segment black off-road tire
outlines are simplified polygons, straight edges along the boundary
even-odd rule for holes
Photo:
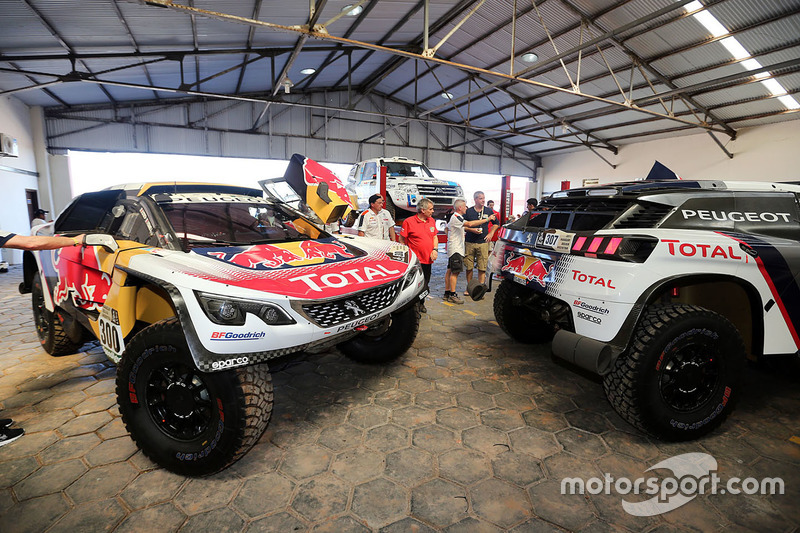
[[[416,304],[403,311],[394,313],[369,329],[350,339],[336,346],[348,357],[358,362],[370,364],[388,363],[403,355],[412,345],[419,331],[420,313]]]
[[[646,310],[635,332],[629,350],[615,360],[611,372],[604,377],[604,388],[611,405],[627,421],[638,428],[662,440],[679,441],[695,439],[717,428],[730,413],[739,394],[740,379],[745,363],[745,349],[740,334],[733,324],[723,316],[698,306],[683,304],[653,306]]]
[[[31,288],[32,308],[34,323],[40,343],[46,352],[52,356],[61,356],[74,354],[82,344],[72,341],[65,331],[57,314],[48,310],[45,306],[43,288],[40,273],[36,273],[33,279]]]
[[[194,476],[213,474],[225,468],[243,456],[258,440],[268,425],[273,405],[273,390],[270,373],[266,363],[219,372],[204,373],[197,369],[188,349],[183,332],[177,319],[171,318],[147,327],[134,336],[126,348],[118,368],[116,382],[117,399],[123,422],[134,440],[147,457],[166,469],[179,474]]]
[[[548,342],[552,340],[555,333],[553,326],[545,322],[541,318],[534,316],[532,310],[521,304],[520,300],[528,295],[528,289],[517,285],[513,281],[503,280],[498,287],[494,297],[493,306],[494,315],[499,325],[504,332],[516,341],[527,344],[535,344]]]

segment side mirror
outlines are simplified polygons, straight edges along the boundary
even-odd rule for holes
[[[112,253],[116,251],[119,247],[115,240],[111,235],[105,234],[86,234],[84,244],[88,246],[101,246],[106,252]]]

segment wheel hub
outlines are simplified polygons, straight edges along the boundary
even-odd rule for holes
[[[676,383],[677,388],[683,392],[691,392],[697,390],[702,383],[702,369],[700,365],[693,361],[688,362],[682,362],[677,372]]]
[[[146,399],[152,419],[161,431],[173,438],[181,440],[193,440],[206,431],[210,425],[216,411],[212,407],[211,394],[201,374],[195,369],[180,363],[169,363],[164,366],[154,369],[147,380]]]
[[[182,383],[172,383],[168,385],[165,395],[165,402],[168,408],[172,410],[175,415],[180,418],[186,418],[191,415],[195,408],[195,402],[192,392]]]
[[[703,406],[715,392],[720,375],[718,348],[713,343],[702,341],[690,341],[665,354],[660,378],[659,387],[662,398],[672,409],[684,412],[690,412]]]

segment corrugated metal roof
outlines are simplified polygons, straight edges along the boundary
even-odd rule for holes
[[[301,38],[298,34],[150,6],[140,2],[29,0],[4,3],[0,38],[0,92],[30,88],[12,94],[29,105],[76,108],[90,104],[114,107],[127,102],[157,101],[151,86],[171,89],[157,93],[159,102],[186,97],[186,89],[214,95],[253,94],[265,99],[273,96],[273,77],[278,77]],[[374,91],[405,103],[407,109],[431,110],[443,104],[441,85],[456,98],[476,90],[476,84],[498,83],[498,88],[473,95],[458,104],[460,113],[447,105],[431,115],[437,120],[449,120],[463,128],[462,120],[474,117],[475,128],[504,129],[517,111],[518,127],[534,123],[529,112],[504,91],[510,91],[539,108],[537,119],[553,124],[563,119],[602,138],[623,137],[683,126],[653,114],[664,110],[657,103],[646,104],[648,114],[618,106],[616,113],[595,117],[581,114],[609,105],[586,96],[601,97],[621,103],[624,99],[596,46],[586,47],[581,54],[580,95],[516,82],[494,75],[510,73],[512,0],[487,0],[438,50],[436,55],[483,71],[466,72],[452,66],[416,61],[419,73],[415,92],[415,62],[388,52],[366,50],[360,45],[313,38],[305,40],[287,74],[294,84],[291,96],[323,104],[313,96],[319,91],[342,91],[350,79],[353,102]],[[518,2],[514,71],[532,68],[525,78],[568,90],[571,82],[555,55],[560,52],[573,82],[578,80],[576,47],[602,34],[639,20],[640,24],[617,33],[615,43],[606,38],[597,43],[626,94],[630,89],[631,60],[623,45],[663,76],[673,80],[669,86],[648,72],[649,80],[659,93],[744,73],[741,64],[724,65],[732,56],[719,42],[707,43],[709,32],[672,0],[571,0],[576,9],[592,22],[588,30],[580,27],[580,15],[559,1],[539,1],[538,10],[555,43],[555,49],[530,2]],[[710,10],[763,65],[787,64],[777,78],[790,91],[800,90],[800,4],[795,0],[756,3],[749,0],[705,0]],[[423,34],[423,10],[416,0],[371,0],[362,16],[344,16],[326,28],[331,35],[377,44],[419,53]],[[713,85],[690,92],[697,106],[708,106],[719,119],[731,121],[731,130],[749,124],[800,117],[800,113],[786,114],[776,98],[764,99],[766,88],[741,78],[721,89]],[[435,46],[466,14],[476,2],[449,0],[430,0],[430,46]],[[287,25],[305,25],[309,19],[308,2],[264,2],[255,17],[261,21]],[[255,0],[194,0],[193,6],[247,19],[254,16]],[[220,107],[212,119],[215,124],[238,123],[247,106]],[[321,25],[338,15],[349,0],[329,0],[316,21]],[[66,56],[72,50],[80,55],[74,69],[84,77],[112,83],[102,84],[60,78],[73,70]],[[637,69],[633,78],[635,99],[651,96],[652,91]],[[520,136],[507,142],[529,146],[532,152],[560,141],[530,144],[530,137]],[[521,53],[533,49],[540,57],[534,64],[521,61]],[[78,141],[73,133],[70,143],[102,142],[102,135]],[[306,66],[319,69],[313,76],[299,74]],[[685,112],[685,105],[677,99],[672,109]],[[264,56],[242,69],[245,57],[253,58]],[[348,102],[337,92],[334,101],[344,106]],[[645,122],[606,129],[637,120]],[[224,54],[208,55],[208,51],[225,50]],[[312,115],[299,112],[301,122]],[[252,29],[252,49],[246,49]],[[433,66],[437,81],[428,69]]]

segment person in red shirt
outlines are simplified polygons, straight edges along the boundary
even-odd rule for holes
[[[487,230],[491,236],[491,242],[496,242],[499,237],[499,223],[497,222],[493,224],[490,222]],[[495,216],[495,221],[501,221],[499,212],[494,209],[494,200],[489,200],[486,205],[492,211]],[[496,231],[493,226],[498,227]],[[491,254],[491,248],[490,251]]]
[[[399,237],[401,243],[406,244],[417,256],[420,261],[425,281],[425,290],[429,292],[428,285],[431,275],[432,264],[436,259],[438,255],[437,247],[438,243],[438,238],[434,220],[432,216],[434,210],[432,201],[424,197],[417,203],[417,212],[414,216],[406,218],[403,222]],[[426,314],[427,310],[423,300],[420,311]]]

